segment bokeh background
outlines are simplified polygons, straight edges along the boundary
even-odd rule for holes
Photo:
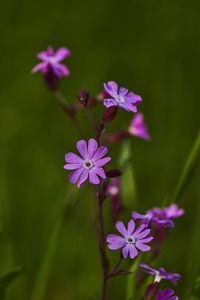
[[[101,290],[101,270],[96,235],[94,227],[95,205],[92,186],[87,183],[79,192],[68,183],[68,173],[63,169],[65,153],[75,150],[75,143],[79,137],[71,122],[60,108],[54,96],[44,85],[40,74],[33,75],[29,72],[37,62],[36,54],[50,45],[56,48],[63,46],[69,47],[72,54],[65,62],[72,74],[61,81],[60,89],[70,103],[77,101],[75,96],[81,88],[87,88],[93,96],[101,93],[104,81],[113,80],[141,95],[143,99],[140,109],[144,114],[152,139],[149,143],[135,138],[131,138],[131,167],[134,173],[134,195],[128,195],[129,199],[126,209],[121,218],[124,222],[129,218],[133,209],[142,212],[156,205],[160,206],[165,198],[173,192],[184,164],[199,130],[199,115],[200,111],[199,92],[200,46],[199,31],[199,0],[128,1],[105,0],[97,1],[68,1],[64,0],[20,1],[1,1],[1,36],[0,143],[0,206],[1,237],[0,242],[0,276],[21,266],[27,266],[23,274],[10,284],[7,290],[7,300],[64,300],[95,299]],[[186,212],[184,216],[176,221],[175,230],[169,230],[169,235],[156,266],[164,266],[168,271],[180,273],[182,278],[176,290],[181,300],[190,300],[191,287],[199,267],[199,256],[200,244],[199,231],[200,207],[199,170],[198,165],[191,182],[180,201]],[[126,299],[127,277],[112,280],[109,286],[109,299]],[[128,127],[133,115],[121,110],[116,119],[107,129],[111,132]],[[89,139],[93,135],[84,111],[79,111],[78,118]],[[122,150],[121,145],[117,144],[109,149],[113,158],[111,166],[116,167]],[[104,108],[100,105],[92,111],[99,121]],[[105,207],[106,215],[107,233],[110,229],[109,214],[109,206],[107,202]],[[118,252],[107,251],[113,263],[118,260]],[[131,261],[127,260],[126,267],[131,266]],[[123,189],[132,190],[124,184]]]

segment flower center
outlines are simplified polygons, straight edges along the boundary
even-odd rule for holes
[[[91,161],[90,160],[86,160],[84,163],[84,167],[89,170],[93,167],[93,165]]]
[[[132,244],[136,243],[135,242],[135,238],[133,237],[127,237],[127,243]]]
[[[48,59],[50,64],[54,64],[55,62],[55,58],[52,56],[50,56],[49,59]]]
[[[119,95],[117,95],[116,99],[118,103],[124,103],[125,102],[123,97]]]
[[[156,271],[154,282],[158,282],[159,283],[161,281],[162,277],[162,275],[161,277],[159,271]]]

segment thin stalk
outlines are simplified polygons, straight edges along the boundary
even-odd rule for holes
[[[84,138],[84,135],[82,130],[77,120],[75,115],[75,111],[66,104],[66,101],[64,97],[61,93],[60,91],[56,90],[55,89],[54,94],[56,97],[61,106],[64,111],[71,119],[74,124],[74,125],[76,128],[81,138]]]
[[[181,174],[179,180],[177,184],[173,196],[172,194],[171,202],[177,202],[180,198],[183,192],[191,180],[193,173],[194,170],[196,166],[197,160],[199,156],[200,150],[200,130],[199,132],[186,161]]]
[[[108,259],[106,255],[105,233],[104,229],[103,212],[103,203],[105,199],[105,193],[102,188],[101,192],[100,189],[100,185],[98,186],[97,195],[97,205],[98,225],[98,232],[99,248],[101,259],[102,270],[103,276],[102,296],[102,300],[106,300],[107,298],[107,277],[109,270],[109,263]]]
[[[97,127],[94,119],[90,110],[86,107],[86,109],[85,107],[90,123],[92,128],[94,132],[97,139],[98,140],[99,140]]]

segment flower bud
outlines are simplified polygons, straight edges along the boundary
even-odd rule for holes
[[[157,282],[155,282],[151,284],[147,287],[145,294],[145,300],[150,300],[154,299],[155,296],[158,288],[159,283]]]
[[[120,131],[122,132],[118,132],[114,134],[109,137],[109,140],[111,143],[118,142],[127,138],[128,136],[129,138],[129,132],[127,131]]]
[[[122,175],[122,172],[119,170],[108,170],[110,171],[106,171],[106,177],[111,178],[118,177]]]
[[[112,121],[115,117],[117,113],[117,106],[112,106],[108,108],[104,111],[102,118],[102,119],[104,123],[108,123]]]
[[[83,104],[84,107],[87,107],[88,102],[90,94],[89,96],[89,93],[87,89],[81,89],[79,93],[79,98],[78,96],[79,101]]]
[[[116,177],[117,178],[112,178],[109,183],[107,189],[107,195],[109,196],[110,200],[111,214],[112,218],[112,222],[115,223],[122,210],[121,194],[120,183],[120,179]]]

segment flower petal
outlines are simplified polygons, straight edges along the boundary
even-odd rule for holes
[[[106,175],[104,169],[102,168],[97,167],[93,169],[95,173],[101,177],[101,178],[106,179]]]
[[[128,243],[122,250],[123,257],[126,258],[127,258],[129,252],[130,246]]]
[[[133,211],[132,214],[133,219],[136,221],[142,219],[147,219],[147,215],[145,214],[140,214],[136,212]]]
[[[158,220],[158,223],[164,227],[169,227],[173,228],[174,226],[174,222],[171,220],[167,219],[165,220]]]
[[[127,92],[128,94],[128,89],[127,89],[123,87],[122,86],[119,90],[119,95],[122,96],[126,96]]]
[[[116,223],[116,227],[119,232],[125,237],[127,237],[127,231],[123,223],[124,222],[119,221]]]
[[[131,103],[135,105],[139,105],[142,101],[142,98],[138,95],[137,95],[132,92],[130,92],[126,97],[126,102]]]
[[[65,156],[65,161],[68,163],[76,163],[74,164],[80,163],[80,164],[84,162],[82,158],[81,158],[77,155],[71,152],[69,154],[68,152]]]
[[[100,181],[94,170],[93,169],[89,171],[89,179],[90,183],[95,184],[99,184],[100,182]]]
[[[118,106],[118,103],[115,99],[107,98],[105,99],[104,100],[104,105],[108,108],[112,106]]]
[[[76,170],[69,175],[69,181],[74,184],[75,183],[77,182],[81,174],[83,173],[84,169],[85,168],[80,168]]]
[[[59,77],[63,75],[66,76],[68,76],[70,73],[68,69],[65,65],[57,63],[54,65],[53,64],[53,69],[54,71]]]
[[[137,107],[131,103],[119,103],[119,106],[123,108],[128,111],[131,111],[135,113],[137,112]]]
[[[109,245],[108,243],[108,248],[112,250],[116,250],[121,248],[125,245],[124,244],[118,243],[110,243]]]
[[[132,235],[133,232],[135,228],[135,222],[132,220],[131,219],[128,223],[128,228],[127,233],[128,235]]]
[[[137,239],[142,239],[149,235],[149,233],[152,231],[150,229],[146,229],[141,232],[142,233],[137,234]]]
[[[74,170],[80,168],[80,164],[66,164],[65,166],[64,164],[64,169],[69,170]]]
[[[106,154],[108,151],[107,147],[103,146],[100,146],[96,151],[94,154],[92,159],[94,160],[92,161],[95,161],[101,158],[105,155],[106,155]]]
[[[91,159],[92,157],[93,159],[93,156],[96,151],[98,147],[98,145],[96,141],[97,140],[91,139],[89,139],[88,144],[88,153]]]
[[[68,48],[62,47],[60,48],[59,48],[56,52],[54,56],[54,59],[58,62],[64,59],[72,53],[67,49]]]
[[[83,183],[87,180],[88,176],[88,171],[86,170],[84,170],[81,175],[77,185],[78,187],[79,189]]]
[[[114,234],[109,234],[106,239],[107,242],[109,243],[113,243],[118,242],[125,243],[125,239],[118,235]]]
[[[144,252],[147,251],[148,251],[152,248],[150,246],[143,244],[139,241],[136,242],[136,247],[140,250]]]
[[[42,69],[46,67],[46,62],[42,62],[38,64],[32,69],[31,73],[32,72],[33,73],[37,72],[37,71]]]
[[[88,155],[87,149],[87,145],[85,140],[81,140],[77,142],[76,146],[79,152],[85,160],[86,157],[87,159],[87,153]]]
[[[147,265],[142,263],[141,262],[140,267],[144,268],[144,270],[142,270],[149,274],[153,274],[152,275],[156,274],[157,271],[154,269],[153,269]]]
[[[138,252],[136,248],[133,244],[130,244],[129,254],[131,259],[134,259],[138,254]]]
[[[146,226],[145,224],[140,224],[142,225],[138,226],[133,235],[136,239],[137,238],[140,236],[140,232],[147,227]]]
[[[108,94],[112,96],[114,99],[118,94],[118,87],[117,83],[113,81],[109,81],[106,85],[106,83],[104,83],[104,88]]]
[[[107,157],[102,159],[96,160],[95,165],[95,166],[100,167],[101,167],[108,163],[111,159],[110,157]]]
[[[151,236],[140,240],[138,241],[142,243],[147,243],[153,240],[155,238]]]
[[[44,61],[48,61],[49,57],[47,53],[48,52],[43,51],[41,53],[40,51],[37,55],[38,58]]]

